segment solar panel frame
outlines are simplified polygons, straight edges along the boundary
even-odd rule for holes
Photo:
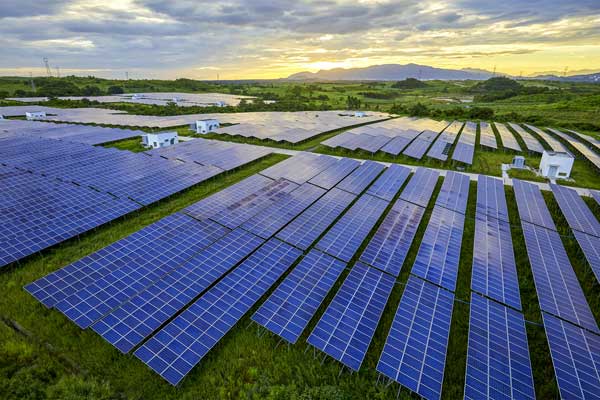
[[[570,227],[575,230],[598,237],[600,237],[600,223],[577,192],[576,190],[551,183],[550,187],[557,202]]]
[[[514,191],[519,213],[520,219],[552,230],[556,230],[556,227],[542,194],[538,186],[532,183],[523,181],[518,179],[513,179],[513,183]]]
[[[438,180],[439,172],[430,169],[419,167],[403,190],[400,196],[401,199],[408,201],[423,207],[427,207]]]
[[[573,231],[575,237],[584,254],[584,255],[598,282],[600,282],[600,238],[592,235],[577,231]]]
[[[385,168],[385,166],[377,162],[367,160],[340,182],[335,187],[357,195],[362,193],[377,177]]]
[[[309,180],[308,182],[328,190],[331,189],[362,164],[359,161],[347,158],[342,158],[335,163],[335,164],[321,172],[317,175]]]
[[[469,193],[470,179],[467,175],[462,174],[452,171],[447,171],[439,193],[436,199],[435,205],[464,214],[466,211]]]
[[[387,201],[392,201],[404,183],[408,178],[411,172],[409,168],[401,166],[397,164],[393,164],[388,167],[368,189],[366,193],[375,196]]]
[[[504,185],[502,180],[483,175],[478,175],[476,210],[497,219],[500,219],[509,223],[508,209],[505,196]]]

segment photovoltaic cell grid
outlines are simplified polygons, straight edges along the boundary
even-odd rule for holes
[[[231,229],[236,228],[255,215],[281,199],[287,197],[288,194],[298,188],[298,185],[285,179],[281,178],[270,183],[247,196],[231,204],[211,217],[211,219]]]
[[[310,183],[325,189],[331,189],[359,166],[362,164],[359,161],[347,158],[343,158],[308,181]]]
[[[535,393],[524,318],[521,313],[475,294],[471,294],[469,332],[465,386],[465,399],[535,399]]]
[[[393,277],[361,263],[357,263],[352,269],[329,306],[308,338],[307,342],[355,371],[359,370],[370,343],[395,281]]]
[[[440,135],[435,141],[429,150],[427,156],[444,161],[446,161],[453,143],[454,143],[463,124],[462,122],[455,121],[447,127]]]
[[[546,313],[542,313],[545,331],[548,341],[555,374],[561,397],[565,399],[598,399],[600,391],[600,336]]]
[[[387,207],[388,202],[364,193],[356,202],[328,232],[321,239],[316,245],[316,248],[325,252],[346,262],[349,262]]]
[[[579,195],[576,190],[554,184],[550,184],[551,189],[557,201],[562,212],[566,218],[569,225],[572,229],[595,236],[600,237],[600,224],[583,199]]]
[[[304,152],[276,164],[260,172],[260,174],[268,177],[274,179],[284,178],[298,184],[302,184],[308,181],[319,173],[335,164],[337,159],[333,157],[324,155],[319,155]]]
[[[489,216],[498,219],[508,222],[510,222],[509,219],[507,205],[505,197],[504,186],[502,180],[482,175],[478,175],[476,210]]]
[[[529,222],[552,230],[556,230],[556,227],[540,190],[538,186],[534,184],[516,179],[513,179],[513,184],[515,196],[521,220]]]
[[[436,205],[464,214],[466,210],[469,192],[470,178],[466,175],[458,173],[452,171],[448,171],[445,177],[441,188],[436,200]]]
[[[422,218],[426,209],[400,199],[398,199],[383,221],[361,255],[360,260],[364,263],[372,266],[396,276],[398,276]]]
[[[280,198],[273,204],[251,218],[241,225],[242,228],[259,236],[265,239],[269,238],[286,225],[325,193],[325,190],[309,183],[305,183],[293,191]]]
[[[495,218],[478,211],[476,213],[472,270],[471,289],[490,298],[519,310],[521,310],[521,305],[517,272],[511,233],[509,223]]]
[[[599,334],[599,329],[574,272],[560,238],[557,232],[522,221],[523,232],[537,292],[541,310],[545,311]]]
[[[524,124],[524,126],[534,132],[544,140],[550,146],[553,151],[564,152],[568,152],[567,148],[559,141],[546,132],[532,125]]]
[[[180,230],[187,233],[190,227],[196,227],[200,233],[204,227],[211,226],[180,213],[175,213],[160,220],[122,239],[63,268],[49,274],[25,286],[26,290],[45,306],[52,307],[60,301],[130,263],[159,262],[178,264],[185,261],[186,253],[176,251],[177,241],[174,242],[166,239],[177,237]],[[172,259],[166,256],[167,253]]]
[[[547,129],[567,142],[577,150],[591,163],[598,168],[600,168],[600,155],[591,149],[580,141],[568,135],[557,129],[549,128]]]
[[[586,135],[573,130],[567,130],[568,132],[573,134],[577,136],[595,147],[598,150],[600,150],[600,140],[596,139],[596,138],[589,135]]]
[[[401,199],[414,203],[423,207],[427,207],[432,194],[437,182],[439,176],[439,172],[429,169],[419,167],[416,171],[411,179],[403,190],[400,196]]]
[[[254,321],[283,338],[290,343],[296,343],[298,339],[335,283],[346,266],[343,262],[317,250],[312,250],[294,269],[256,312],[252,317]]]
[[[600,281],[600,238],[592,235],[587,234],[577,231],[573,231],[577,241],[582,249],[585,256],[591,268],[595,275],[599,283]]]
[[[172,385],[177,385],[248,311],[301,255],[301,251],[276,239],[272,239],[171,322],[162,329],[136,351],[135,355]]]
[[[410,143],[412,139],[408,137],[398,136],[390,141],[380,149],[381,151],[395,156],[399,155],[406,146]]]
[[[417,159],[421,159],[425,154],[431,145],[434,138],[436,137],[430,138],[429,136],[431,132],[425,131],[416,138],[410,144],[403,152],[404,155]]]
[[[600,191],[590,190],[590,192],[592,196],[598,204],[599,206],[600,204]]]
[[[377,371],[426,399],[439,399],[441,395],[448,341],[454,298],[452,293],[414,277],[410,277],[397,310],[382,353],[377,366]]]
[[[133,297],[93,325],[93,329],[121,351],[125,353],[129,351],[204,291],[216,282],[232,268],[257,249],[264,241],[253,234],[237,229],[224,237],[197,255]]]
[[[521,152],[522,150],[518,142],[512,133],[505,125],[501,123],[495,122],[494,124],[499,134],[504,148],[507,148],[514,151]]]
[[[509,125],[513,130],[519,134],[525,143],[526,146],[529,151],[535,152],[540,154],[543,153],[544,149],[540,142],[532,135],[524,129],[519,125],[514,123],[509,123]]]
[[[188,226],[180,226],[176,232],[162,236],[160,248],[163,252],[157,253],[156,249],[147,248],[148,252],[144,254],[140,251],[132,257],[120,261],[121,266],[106,275],[57,302],[54,307],[63,313],[80,327],[85,329],[98,319],[159,280],[177,268],[184,262],[192,258],[199,252],[226,234],[228,230],[215,223],[206,221],[196,221]]]
[[[385,168],[382,164],[373,161],[367,160],[339,183],[335,186],[338,188],[357,195],[363,192]]]
[[[457,144],[453,153],[452,158],[454,160],[471,165],[472,164],[475,147],[476,139],[477,124],[469,121],[465,123],[465,125],[458,140]]]
[[[304,250],[308,249],[312,244],[346,209],[357,196],[336,188],[333,188],[313,204],[275,236],[282,240]]]
[[[496,149],[498,148],[495,135],[490,124],[482,121],[480,124],[480,145],[485,146],[492,149]]]
[[[455,290],[464,226],[464,215],[435,205],[411,272],[416,275],[451,291]],[[414,229],[418,228],[418,222]]]
[[[367,193],[368,194],[381,198],[387,201],[392,201],[404,183],[407,179],[411,172],[410,168],[403,167],[397,164],[391,164],[381,175],[368,190]]]

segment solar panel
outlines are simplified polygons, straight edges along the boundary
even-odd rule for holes
[[[378,198],[365,194],[358,199],[354,204],[328,232],[321,239],[316,245],[316,248],[325,252],[346,262],[350,261],[362,243],[374,226],[387,207],[388,202]]]
[[[549,229],[556,230],[556,227],[540,190],[538,186],[534,184],[516,179],[513,179],[513,184],[515,195],[520,217],[521,220],[529,222]]]
[[[270,206],[251,218],[242,225],[242,228],[247,230],[263,238],[268,239],[297,216],[325,193],[325,190],[309,183],[305,183],[295,190],[278,200]]]
[[[465,399],[535,399],[535,393],[524,318],[521,313],[475,294],[471,294],[469,332],[465,386]]]
[[[476,212],[475,229],[472,269],[471,289],[488,297],[519,310],[521,309],[518,279],[510,226],[508,222],[494,218],[480,212]]]
[[[541,310],[551,313],[573,323],[595,332],[600,333],[599,329],[574,272],[560,238],[557,232],[522,221],[523,232],[537,292]]]
[[[336,162],[336,158],[330,156],[304,152],[292,157],[291,157],[268,168],[260,172],[260,174],[274,179],[284,178],[298,184],[302,184],[308,181],[322,171],[330,167]]]
[[[600,206],[600,191],[590,190],[590,192],[592,196]]]
[[[447,160],[449,153],[453,144],[458,136],[460,130],[463,124],[462,122],[455,121],[445,129],[434,143],[427,154],[430,157],[445,161]]]
[[[464,226],[464,215],[435,205],[412,269],[412,273],[449,290],[454,291],[456,286]]]
[[[504,186],[502,180],[483,175],[478,175],[477,194],[477,199],[476,210],[489,216],[498,219],[509,222],[508,210],[505,197]]]
[[[544,149],[540,142],[532,135],[520,126],[520,125],[513,123],[509,123],[509,125],[513,130],[519,134],[525,143],[528,150],[534,152],[541,154],[543,153]]]
[[[492,149],[496,149],[498,148],[495,135],[490,124],[482,121],[480,124],[480,145],[488,147]]]
[[[558,140],[546,132],[532,125],[524,124],[527,128],[534,132],[544,140],[550,146],[553,151],[564,152],[568,152],[567,148]]]
[[[600,337],[595,334],[546,313],[542,313],[556,378],[562,399],[597,399],[600,392]]]
[[[254,321],[280,336],[290,343],[296,343],[298,339],[335,283],[346,266],[343,262],[317,250],[312,250],[294,269],[255,313],[252,317]]]
[[[562,212],[566,218],[569,225],[572,229],[595,236],[600,237],[600,224],[594,215],[583,200],[579,195],[576,190],[554,184],[550,184],[551,189],[557,201]]]
[[[505,148],[519,152],[522,151],[520,146],[518,142],[512,133],[505,125],[501,123],[495,122],[494,124],[501,138],[504,149]]]
[[[359,161],[347,158],[343,158],[308,181],[310,183],[326,189],[331,189],[359,166],[362,164]]]
[[[335,186],[338,188],[354,194],[361,194],[371,183],[385,168],[382,164],[373,161],[367,160],[360,166],[338,184]]]
[[[297,247],[306,250],[346,209],[357,196],[336,188],[333,188],[313,204],[294,220],[276,235],[280,239]]]
[[[475,147],[474,144],[458,142],[455,147],[452,157],[453,160],[461,162],[472,166]]]
[[[396,156],[400,154],[405,147],[411,142],[411,138],[401,136],[397,136],[390,141],[379,150],[381,151]]]
[[[213,235],[204,233],[213,231],[214,235],[223,235],[227,232],[227,228],[220,228],[212,222],[201,222],[181,213],[174,213],[122,239],[63,268],[49,274],[26,286],[25,289],[44,305],[50,307],[117,270],[129,265],[142,266],[146,264],[154,265],[177,266],[191,256],[190,250],[194,244],[201,244]],[[189,232],[196,232],[201,233],[197,239]],[[190,246],[187,250],[184,245]],[[181,241],[182,246],[178,250]]]
[[[382,135],[373,136],[365,134],[366,137],[360,143],[357,147],[363,150],[371,153],[375,153],[391,140],[388,136]]]
[[[412,171],[410,169],[396,164],[393,164],[386,169],[383,173],[373,184],[367,191],[368,194],[381,198],[387,201],[392,201]]]
[[[224,278],[181,314],[159,331],[136,351],[135,355],[147,365],[171,384],[176,386],[225,335],[301,255],[301,251],[276,239],[271,239],[239,266]]]
[[[357,263],[352,269],[329,306],[308,338],[307,342],[355,371],[359,370],[387,301],[395,282],[393,277],[361,263]]]
[[[255,215],[281,199],[287,197],[287,194],[298,188],[298,185],[287,180],[280,178],[259,189],[255,192],[241,199],[221,210],[216,214],[211,217],[211,219],[233,230]]]
[[[393,275],[398,276],[402,267],[424,213],[425,209],[414,204],[398,199],[379,227],[360,257],[361,261]]]
[[[567,142],[572,146],[580,153],[591,163],[597,168],[600,168],[600,155],[580,141],[564,133],[557,129],[548,128],[549,131],[558,136]]]
[[[397,310],[382,353],[377,366],[377,371],[414,392],[427,399],[439,399],[441,395],[450,326],[452,314],[454,297],[452,293],[414,277],[410,277]]]
[[[413,176],[402,192],[400,196],[401,199],[414,203],[423,207],[427,207],[439,176],[438,172],[430,169],[418,167]]]
[[[99,319],[130,299],[137,305],[149,303],[159,298],[161,302],[170,303],[162,313],[174,312],[175,304],[180,308],[185,305],[185,300],[189,301],[211,284],[234,265],[242,258],[261,244],[261,240],[253,235],[238,231],[234,231],[223,237],[199,253],[200,245],[185,258],[185,262],[167,266],[170,268],[156,268],[151,265],[145,268],[132,267],[119,269],[59,302],[54,306],[80,327],[85,329]],[[211,243],[206,240],[202,247],[207,247]]]
[[[595,236],[589,235],[578,231],[574,231],[574,235],[582,250],[598,282],[600,282],[600,238]]]
[[[93,329],[120,350],[125,353],[129,351],[183,308],[195,298],[217,281],[232,268],[259,247],[264,241],[253,234],[237,229],[221,239],[172,272],[153,284],[145,288],[136,295],[108,314],[94,325]],[[93,319],[88,315],[87,320]]]
[[[470,178],[466,175],[450,171],[448,171],[436,200],[436,205],[464,214],[466,210],[469,192]]]
[[[431,145],[431,141],[420,139],[422,138],[416,138],[403,152],[403,154],[409,157],[414,158],[420,160],[427,151]]]

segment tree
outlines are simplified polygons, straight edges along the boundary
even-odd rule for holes
[[[361,104],[360,99],[356,97],[352,96],[347,96],[346,105],[347,103],[347,108],[353,110],[351,109],[356,109],[360,108]]]
[[[96,86],[88,85],[83,88],[82,93],[83,96],[99,96],[103,94],[100,88]]]
[[[429,110],[427,106],[419,102],[410,107],[408,111],[410,115],[417,116],[428,116],[429,114]]]
[[[110,86],[107,90],[107,94],[110,95],[122,94],[124,93],[124,89],[122,87],[118,86]]]
[[[414,89],[426,87],[428,86],[427,84],[417,79],[413,78],[408,78],[404,80],[396,82],[396,83],[391,86],[392,88],[403,89]]]

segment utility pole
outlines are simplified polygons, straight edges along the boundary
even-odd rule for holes
[[[496,65],[494,65],[493,71],[493,75],[495,78],[496,74]]]
[[[46,69],[46,73],[48,77],[52,77],[52,75],[48,60],[48,58],[46,57],[44,57],[43,60]]]
[[[34,81],[32,76],[32,72],[30,72],[30,79],[32,92],[36,92],[36,89]]]
[[[563,77],[566,77],[568,70],[568,66],[565,66],[563,73]]]
[[[125,78],[128,82],[129,78],[129,74],[127,70],[125,73]]]

